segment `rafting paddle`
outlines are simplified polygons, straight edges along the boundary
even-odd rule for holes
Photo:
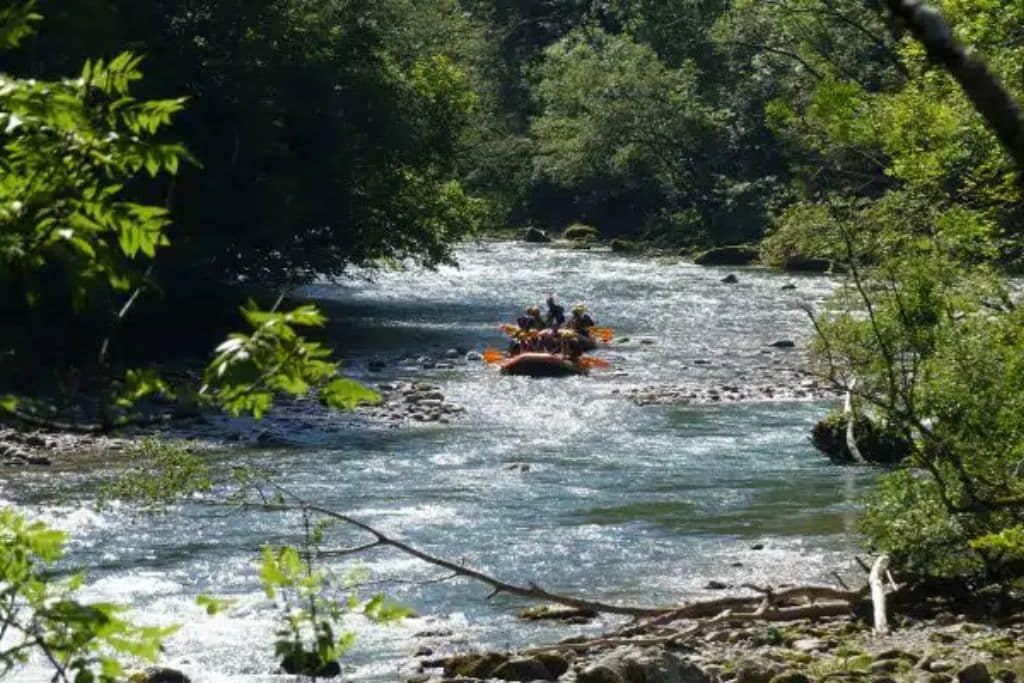
[[[493,364],[503,361],[507,357],[506,354],[498,349],[492,348],[488,348],[482,353],[482,357],[485,362]]]
[[[582,356],[577,361],[584,367],[590,369],[590,368],[607,369],[611,368],[611,364],[606,360],[594,357]]]

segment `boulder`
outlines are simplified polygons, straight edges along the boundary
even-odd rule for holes
[[[742,245],[733,245],[713,248],[698,254],[693,261],[698,265],[733,265],[747,265],[757,260],[760,252],[756,246]]]
[[[791,283],[787,283],[783,285],[782,285],[780,289],[784,291],[789,291],[796,290],[797,288],[796,284]]]
[[[738,283],[738,277],[734,274],[730,274],[721,279],[721,282],[725,284],[734,284]]]
[[[961,669],[957,674],[958,683],[991,683],[992,679],[987,667],[983,662],[974,662]]]
[[[858,415],[854,430],[857,446],[866,461],[881,464],[895,464],[909,456],[913,449],[913,444],[897,432],[862,415]],[[847,416],[839,413],[832,413],[815,424],[811,431],[811,443],[821,452],[835,462],[844,463],[854,462],[846,441]]]
[[[523,241],[530,243],[548,243],[553,240],[544,231],[534,227],[528,227],[523,235]]]
[[[620,253],[633,253],[638,251],[638,245],[633,241],[617,238],[610,241],[610,247],[613,252]]]
[[[741,663],[738,667],[736,671],[735,683],[769,683],[780,672],[775,663],[756,660],[748,660]]]
[[[793,340],[778,340],[768,345],[774,348],[795,348],[796,344]]]
[[[490,673],[490,677],[507,681],[557,680],[558,675],[553,676],[543,662],[534,657],[518,657],[510,659],[499,666]]]
[[[708,683],[710,679],[706,673],[698,667],[675,654],[656,647],[641,650],[631,647],[623,647],[608,653],[577,674],[577,683]]]
[[[476,653],[452,656],[443,663],[445,676],[449,678],[462,676],[472,678],[486,679],[491,677],[492,673],[509,660],[508,656],[498,653],[488,652],[490,653]]]
[[[575,223],[566,228],[563,234],[564,239],[575,242],[589,242],[598,241],[600,234],[596,228],[580,223]]]
[[[464,359],[468,362],[479,362],[483,360],[482,354],[476,351],[468,351]]]

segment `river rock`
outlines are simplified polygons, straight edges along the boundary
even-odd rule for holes
[[[191,680],[182,672],[174,669],[161,667],[150,667],[141,671],[130,674],[128,678],[129,683],[191,683]]]
[[[490,652],[486,653],[477,653],[458,655],[448,658],[443,664],[445,676],[449,677],[461,676],[485,679],[491,677],[492,673],[509,660],[508,656],[497,653]]]
[[[386,362],[381,360],[370,360],[367,365],[369,371],[374,372],[378,372],[383,371],[386,367]]]
[[[791,291],[797,289],[796,285],[792,283],[787,283],[783,285],[782,285],[780,289],[784,291]]]
[[[764,661],[750,660],[743,662],[737,667],[736,674],[735,683],[769,683],[780,671],[774,663],[769,663]]]
[[[507,681],[521,681],[556,680],[560,674],[554,676],[540,659],[532,657],[516,657],[505,662],[492,671],[489,677]]]
[[[584,608],[578,608],[561,605],[541,605],[522,609],[517,612],[518,617],[526,620],[537,621],[549,620],[564,621],[574,623],[584,623],[599,616],[595,611]]]
[[[811,683],[811,679],[805,674],[799,671],[789,670],[775,676],[771,679],[771,683]]]
[[[987,667],[983,662],[974,662],[961,669],[957,674],[958,683],[991,683],[992,679]]]
[[[730,274],[719,280],[725,284],[735,284],[739,282],[738,277],[734,274]]]
[[[797,344],[791,340],[778,340],[768,345],[774,348],[794,348]]]
[[[806,653],[825,650],[828,649],[828,644],[824,640],[817,638],[802,638],[794,641],[791,647],[795,650]]]
[[[608,653],[577,674],[577,683],[708,683],[710,677],[698,667],[675,654],[658,648],[650,648],[642,651],[631,647],[622,647]]]
[[[468,351],[464,359],[468,362],[479,362],[483,360],[482,354],[476,351]]]
[[[281,669],[287,674],[313,677],[318,678],[335,678],[341,674],[340,664],[336,660],[324,663],[314,654],[306,651],[288,653],[281,662]]]
[[[523,241],[530,243],[548,243],[552,241],[552,238],[547,235],[544,231],[534,227],[528,227],[523,234]]]

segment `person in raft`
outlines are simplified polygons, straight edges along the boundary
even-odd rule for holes
[[[558,330],[558,328],[565,324],[566,320],[564,308],[556,302],[554,293],[549,293],[546,302],[548,308],[546,320],[546,326],[554,330]]]
[[[525,311],[525,315],[518,318],[517,323],[521,331],[539,331],[546,327],[545,322],[541,316],[539,307],[535,306],[530,306]]]
[[[581,336],[590,337],[590,329],[596,326],[596,323],[586,310],[585,304],[578,303],[573,306],[570,320],[568,327]]]

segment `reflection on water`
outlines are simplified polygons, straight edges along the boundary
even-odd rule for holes
[[[851,532],[858,495],[869,474],[831,465],[815,455],[807,440],[808,428],[827,406],[813,403],[765,403],[710,407],[637,407],[620,397],[629,387],[657,382],[742,382],[765,370],[798,374],[798,351],[765,351],[765,344],[780,338],[803,340],[808,334],[799,302],[819,300],[831,287],[825,279],[801,279],[795,292],[779,291],[786,278],[763,271],[741,271],[739,286],[719,283],[724,271],[504,243],[465,248],[460,269],[385,274],[375,281],[311,287],[310,293],[329,302],[331,334],[356,375],[373,382],[412,375],[416,357],[459,347],[479,349],[501,341],[493,326],[551,290],[589,303],[600,323],[651,345],[624,344],[603,352],[617,371],[584,378],[537,380],[499,377],[491,367],[465,363],[426,374],[468,415],[453,425],[388,429],[362,416],[335,416],[306,404],[285,407],[259,425],[293,446],[249,452],[245,457],[303,496],[347,512],[446,557],[460,559],[508,579],[613,600],[659,603],[702,594],[709,578],[730,583],[814,580],[845,564],[856,541]],[[81,472],[60,478],[36,471],[11,474],[0,493],[76,533],[70,563],[89,570],[91,597],[130,603],[143,620],[185,625],[170,641],[166,661],[202,681],[279,680],[269,649],[273,617],[259,591],[252,563],[259,546],[298,541],[296,519],[278,514],[227,515],[185,505],[170,515],[139,518],[119,508],[100,514],[90,510],[91,475]],[[482,644],[500,647],[567,636],[566,627],[526,625],[513,618],[513,599],[484,600],[486,588],[462,582],[416,584],[444,573],[392,552],[377,551],[359,560],[378,579],[402,579],[386,590],[425,616],[393,628],[370,627],[353,617],[361,644],[348,660],[351,678],[396,681],[419,645],[464,648]],[[235,597],[241,606],[233,616],[206,617],[191,601],[198,592]],[[247,421],[224,420],[220,428],[251,434]],[[448,632],[439,643],[415,636],[419,631]],[[358,542],[358,537],[339,529],[338,545]],[[383,373],[369,373],[371,359],[388,363]],[[509,463],[529,463],[527,472],[507,470]],[[68,500],[46,506],[56,493]]]

